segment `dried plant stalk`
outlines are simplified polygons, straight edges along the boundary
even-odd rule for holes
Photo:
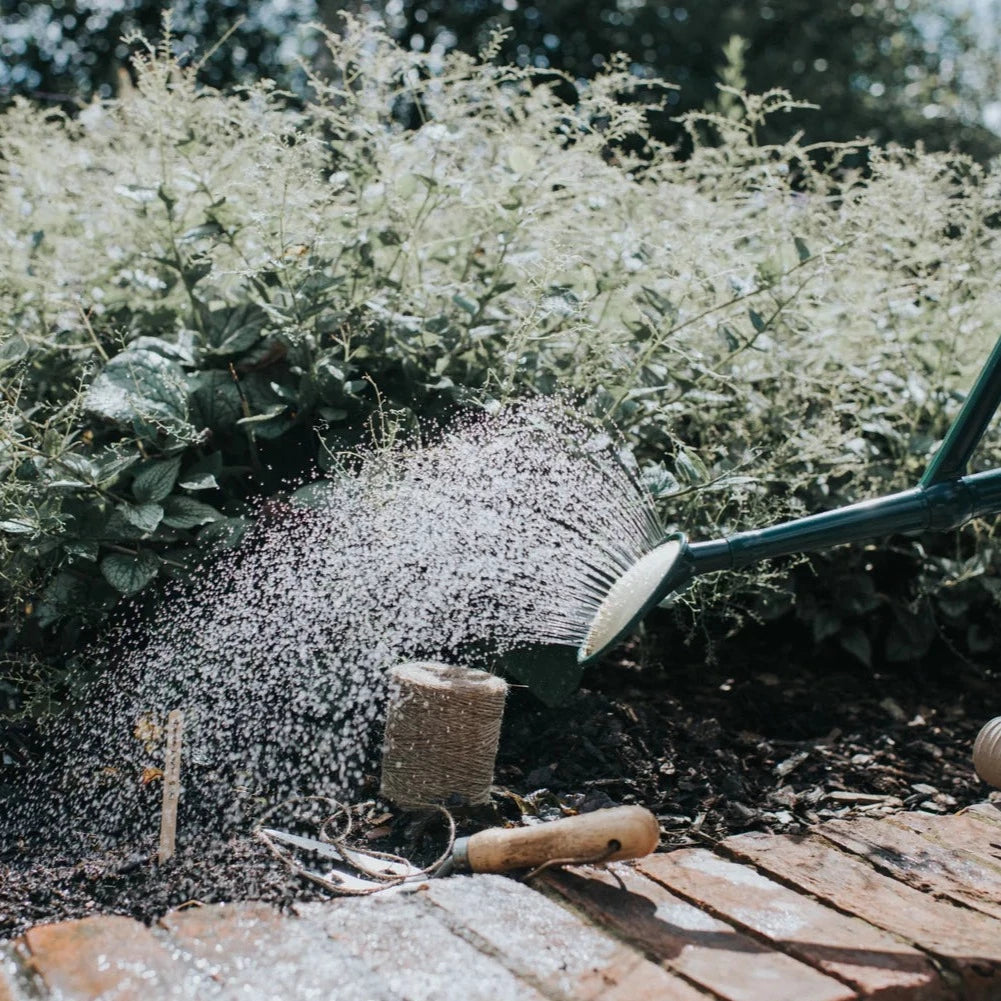
[[[175,851],[177,812],[178,803],[181,790],[180,777],[183,722],[182,710],[175,709],[168,714],[166,728],[166,739],[163,775],[163,793],[158,860],[161,865],[172,857]]]

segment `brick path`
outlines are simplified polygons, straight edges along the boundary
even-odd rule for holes
[[[429,881],[414,890],[300,906],[293,917],[260,904],[215,905],[170,912],[153,929],[121,916],[96,917],[35,928],[0,950],[0,1001],[158,1001],[165,998],[348,1001],[842,1001],[856,998],[1001,1000],[1001,810],[985,803],[952,817],[913,814],[827,823],[805,837],[750,834],[729,838],[712,849],[687,848],[652,856],[636,864],[549,873],[529,887],[504,876],[475,876]]]

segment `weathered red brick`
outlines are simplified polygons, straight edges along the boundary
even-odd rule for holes
[[[544,995],[500,963],[455,934],[436,916],[434,908],[420,900],[418,893],[389,893],[357,898],[345,898],[332,904],[301,904],[295,909],[305,919],[322,928],[332,940],[352,952],[379,975],[395,994],[408,1001],[543,1001]],[[484,898],[483,907],[489,907],[489,898]]]
[[[0,953],[0,1001],[14,1001],[14,997],[13,988],[4,958],[2,953]]]
[[[1001,994],[1001,926],[988,916],[935,898],[876,871],[869,863],[839,850],[819,836],[779,836],[754,833],[725,839],[718,848],[740,861],[751,862],[773,876],[838,908],[895,934],[932,954],[956,974],[967,999],[997,999]]]
[[[938,815],[919,812],[895,814],[887,818],[887,822],[913,831],[962,856],[972,855],[981,863],[990,866],[1001,874],[1001,826],[971,811],[965,811],[954,815]]]
[[[963,810],[961,815],[969,815],[988,823],[992,823],[996,826],[1001,826],[1001,810],[997,805],[986,802],[972,805]]]
[[[793,958],[768,948],[668,891],[665,887],[624,865],[615,865],[602,869],[584,868],[548,875],[546,881],[596,920],[612,926],[616,931],[683,976],[727,1001],[845,1001],[858,996],[853,989]]]
[[[88,1001],[100,998],[113,998],[117,1001],[156,1001],[172,997],[197,997],[201,987],[207,986],[205,979],[169,952],[146,926],[123,916],[103,916],[38,926],[29,930],[20,941],[27,954],[29,967],[61,1001]]]
[[[257,902],[202,906],[168,913],[159,923],[184,955],[217,982],[226,986],[221,998],[265,997],[274,985],[280,985],[282,1001],[304,998],[332,997],[342,1001],[398,1001],[399,997],[358,956],[336,944],[315,924],[282,914],[268,905]]]
[[[945,847],[906,827],[883,820],[857,818],[851,821],[835,821],[823,825],[818,832],[842,848],[866,859],[878,869],[915,888],[979,910],[995,918],[1001,918],[1001,870],[968,854],[961,854],[952,847]]]
[[[451,929],[497,959],[548,996],[583,1001],[620,997],[628,1001],[706,1001],[707,996],[561,905],[525,885],[501,876],[482,875],[430,881],[425,897],[444,912],[444,919]]]
[[[850,917],[763,876],[751,867],[728,861],[704,849],[685,849],[647,857],[638,864],[637,869],[691,902],[774,944],[777,948],[848,983],[865,996],[890,1001],[941,999],[951,995],[927,956],[861,919]]]

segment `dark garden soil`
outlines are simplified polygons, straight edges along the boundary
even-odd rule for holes
[[[774,627],[708,665],[689,651],[674,665],[638,668],[628,655],[585,676],[583,688],[562,708],[543,708],[525,689],[511,691],[496,774],[495,807],[459,821],[464,832],[533,815],[546,819],[622,803],[640,803],[659,815],[665,848],[711,841],[749,829],[792,833],[829,818],[917,809],[944,814],[989,797],[990,790],[974,776],[969,756],[977,731],[998,710],[997,679],[952,658],[872,670],[844,656],[818,659],[792,637],[777,641]],[[194,838],[186,829],[183,797],[177,855],[161,867],[153,861],[154,840],[124,849],[87,850],[68,831],[63,847],[42,852],[25,843],[0,845],[0,941],[34,924],[98,913],[120,913],[151,921],[170,908],[188,904],[261,898],[283,908],[297,900],[325,898],[325,891],[290,872],[247,832]],[[356,838],[374,849],[398,851],[424,864],[440,853],[445,840],[439,824],[422,825],[376,800],[356,810]],[[376,778],[364,795],[376,797]]]

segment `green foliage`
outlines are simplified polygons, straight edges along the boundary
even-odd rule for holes
[[[95,97],[106,98],[118,92],[127,73],[130,53],[124,37],[139,33],[152,37],[160,32],[165,4],[148,0],[58,0],[45,4],[22,0],[6,0],[0,25],[0,98],[7,92],[31,95],[72,106]],[[178,54],[213,47],[201,57],[203,80],[217,86],[228,86],[264,75],[291,86],[302,78],[296,60],[309,56],[315,45],[305,25],[318,17],[316,0],[285,0],[281,4],[262,0],[175,0],[169,6],[174,38],[173,47]],[[228,45],[215,45],[222,37],[230,40]]]
[[[985,105],[996,100],[1001,64],[998,33],[989,9],[972,3],[943,4],[937,0],[829,0],[821,5],[808,0],[765,0],[738,4],[717,0],[665,4],[616,0],[551,0],[545,3],[498,4],[492,0],[469,0],[459,6],[447,0],[400,0],[379,4],[397,38],[417,41],[426,50],[445,45],[476,52],[499,27],[508,30],[500,56],[523,65],[558,69],[574,79],[589,78],[617,52],[625,53],[639,75],[670,79],[681,86],[670,98],[670,115],[659,115],[651,125],[665,143],[684,139],[671,117],[705,109],[717,103],[717,82],[758,93],[781,85],[818,108],[810,112],[792,110],[765,128],[768,142],[802,129],[808,140],[848,140],[865,135],[881,143],[924,144],[931,149],[958,148],[982,160],[1001,152],[1001,141],[981,121]]]
[[[0,120],[0,567],[11,646],[65,649],[119,602],[190,571],[214,545],[236,545],[253,521],[249,497],[279,493],[313,464],[329,470],[362,441],[489,401],[566,389],[622,430],[668,523],[699,539],[913,485],[999,328],[997,207],[1001,174],[962,157],[872,148],[864,179],[842,165],[857,147],[828,145],[823,169],[811,144],[763,139],[796,103],[782,90],[752,96],[734,88],[705,112],[683,118],[694,148],[684,160],[649,137],[648,94],[673,92],[615,59],[570,103],[514,66],[402,51],[385,36],[352,24],[327,40],[330,73],[313,81],[314,99],[292,112],[268,83],[229,96],[204,87],[163,48],[139,51],[135,92],[69,119],[18,100]],[[785,568],[719,577],[692,592],[702,606],[739,619],[784,613],[799,590],[798,612],[819,642],[840,641],[860,659],[919,651],[922,633],[906,625],[945,580],[935,607],[942,628],[980,650],[990,641],[981,613],[994,598],[994,567],[981,524],[942,543],[895,543],[912,588],[872,584],[892,550],[828,558],[830,582],[789,581]],[[871,611],[886,611],[879,636],[865,631]],[[991,436],[983,462],[999,460],[998,440]]]

